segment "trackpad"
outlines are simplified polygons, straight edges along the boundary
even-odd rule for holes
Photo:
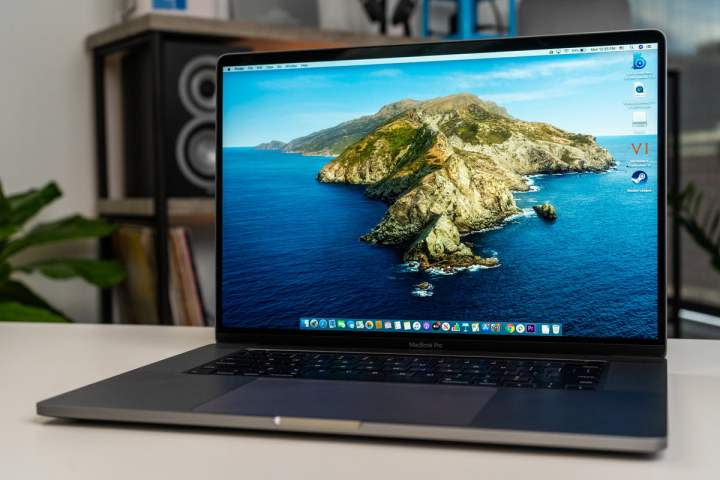
[[[290,379],[260,378],[197,407],[193,411],[209,413],[262,416],[276,416],[351,419],[361,421],[461,426],[468,425],[494,395],[496,390],[491,388],[435,385],[357,382]]]

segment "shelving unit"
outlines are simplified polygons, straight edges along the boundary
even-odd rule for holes
[[[169,296],[168,228],[173,225],[212,226],[215,219],[213,199],[209,197],[197,198],[168,198],[165,165],[159,160],[148,166],[154,180],[152,196],[137,198],[127,198],[110,187],[116,184],[118,168],[116,163],[124,160],[108,156],[108,146],[113,141],[108,137],[106,113],[117,107],[107,100],[110,60],[137,47],[150,48],[157,59],[162,58],[165,42],[175,39],[192,37],[219,40],[239,50],[278,50],[390,44],[397,43],[397,39],[382,36],[322,31],[301,27],[261,25],[246,22],[217,20],[174,15],[148,14],[92,34],[86,40],[86,47],[91,53],[93,60],[94,109],[96,130],[97,192],[97,207],[100,215],[113,221],[135,223],[154,227],[154,256],[156,264],[156,290],[159,322],[163,324],[173,324]],[[164,109],[158,93],[165,83],[164,73],[157,60],[152,69],[153,112],[151,126],[153,136],[161,138],[165,127],[158,113]],[[113,292],[106,290],[101,293],[102,318],[109,323],[113,322]],[[100,254],[103,259],[113,255],[111,239],[104,239],[100,244]],[[152,146],[154,159],[164,158],[162,141]]]
[[[167,214],[171,223],[201,223],[212,224],[215,219],[215,207],[213,198],[170,198],[167,202]],[[98,214],[106,217],[125,218],[152,218],[155,214],[154,198],[126,198],[122,199],[98,199]]]

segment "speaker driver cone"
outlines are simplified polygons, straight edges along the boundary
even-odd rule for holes
[[[178,166],[184,177],[193,184],[210,192],[214,192],[215,180],[215,127],[213,118],[205,116],[194,118],[183,126],[177,138],[176,145],[176,158]]]
[[[195,115],[202,115],[213,114],[215,107],[215,98],[216,82],[215,75],[216,57],[209,55],[202,55],[194,58],[183,67],[178,80],[178,93],[184,107],[191,113]]]

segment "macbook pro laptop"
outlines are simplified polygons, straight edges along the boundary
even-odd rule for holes
[[[666,46],[662,33],[650,30],[562,36],[285,52],[222,55],[217,67],[216,343],[120,375],[38,403],[38,414],[65,418],[554,447],[653,452],[666,446],[665,127]]]

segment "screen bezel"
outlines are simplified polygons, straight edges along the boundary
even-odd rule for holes
[[[630,31],[533,37],[521,37],[483,40],[405,44],[386,46],[248,53],[234,53],[222,55],[217,62],[216,141],[216,220],[215,224],[216,264],[216,341],[221,342],[237,342],[300,346],[405,349],[433,344],[431,348],[446,350],[496,352],[510,352],[664,356],[666,351],[666,150],[666,42],[664,34],[657,30],[634,30]],[[261,65],[265,64],[346,60],[509,51],[539,49],[587,47],[591,46],[636,43],[658,43],[658,49],[658,193],[658,339],[646,339],[595,337],[544,337],[494,336],[451,334],[432,335],[387,332],[365,333],[338,331],[311,331],[298,329],[268,329],[231,327],[223,325],[222,304],[222,195],[223,189],[222,166],[222,117],[223,67],[230,66]]]

